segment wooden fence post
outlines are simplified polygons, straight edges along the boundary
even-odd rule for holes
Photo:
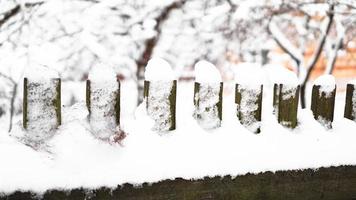
[[[349,83],[348,85],[347,83],[346,95],[345,104],[344,117],[351,120],[356,121],[356,84],[353,84]]]
[[[298,116],[298,106],[299,100],[300,86],[292,86],[283,84],[279,84],[275,83],[274,85],[273,106],[274,110],[273,111],[277,118],[278,122],[279,123],[284,126],[288,128],[292,128],[292,129],[296,127],[298,123],[297,114]]]
[[[167,131],[171,131],[176,129],[176,102],[177,82],[176,80],[168,81],[152,81],[144,80],[144,99],[146,106],[147,113],[155,122],[153,130],[161,132]]]
[[[336,91],[335,79],[330,75],[324,75],[320,77],[314,82],[314,84],[312,90],[311,109],[313,113],[314,118],[325,127],[329,129],[332,128],[332,125],[334,113],[334,107]]]
[[[26,131],[26,139],[30,142],[40,143],[45,140],[53,136],[55,130],[61,123],[61,80],[58,78],[47,80],[29,80],[28,78],[24,78],[23,105],[23,126]]]
[[[255,133],[260,133],[261,131],[261,123],[262,103],[263,89],[263,85],[261,85],[259,90],[247,88],[239,84],[236,84],[235,91],[235,102],[237,105],[237,116],[241,124],[247,128],[251,131]]]
[[[274,70],[270,74],[271,78],[274,84],[273,91],[273,114],[277,117],[278,123],[285,127],[293,129],[298,125],[298,107],[300,91],[300,87],[298,78],[294,72],[287,69],[283,66],[275,65],[271,65],[270,68]]]
[[[100,139],[107,140],[112,136],[116,134],[117,128],[120,124],[120,83],[119,81],[111,83],[112,82],[103,82],[97,83],[88,79],[86,82],[86,105],[88,109],[89,113],[89,121],[93,132],[96,137]]]
[[[203,128],[208,129],[213,129],[221,126],[222,116],[222,112],[223,90],[223,83],[221,82],[216,84],[214,83],[201,83],[195,82],[194,89],[194,106],[195,108],[194,113],[194,117]]]

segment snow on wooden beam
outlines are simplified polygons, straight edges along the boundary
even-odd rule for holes
[[[237,105],[237,116],[241,124],[251,131],[252,132],[256,133],[260,133],[261,131],[260,127],[261,125],[262,103],[263,89],[263,85],[261,85],[259,90],[252,89],[246,88],[239,84],[236,84],[235,89],[235,102]]]
[[[346,93],[345,108],[344,113],[344,117],[351,120],[356,121],[356,85],[354,82],[353,84],[349,83],[348,85],[347,83]]]
[[[24,78],[23,110],[23,126],[27,133],[26,139],[31,142],[40,143],[45,140],[50,138],[54,134],[55,130],[61,123],[61,80],[58,78],[56,78],[45,80],[32,79]]]
[[[298,111],[299,96],[300,90],[300,86],[293,86],[281,84],[274,84],[274,89],[273,100],[274,114],[276,115],[278,122],[279,123],[284,126],[288,128],[292,128],[292,129],[296,127],[298,123],[298,117],[297,119]]]
[[[336,90],[336,86],[334,77],[330,75],[323,75],[318,78],[314,83],[312,90],[311,109],[313,113],[315,119],[325,127],[329,129],[332,128],[332,124],[334,115],[334,109]]]

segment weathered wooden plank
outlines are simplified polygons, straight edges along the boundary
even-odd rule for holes
[[[219,84],[218,93],[217,91],[218,99],[215,105],[212,105],[208,107],[202,107],[204,102],[208,100],[203,98],[215,98],[216,96],[215,97],[211,96],[208,97],[207,95],[213,95],[215,86],[210,85],[212,84],[204,83],[202,84],[198,82],[194,82],[194,93],[193,97],[194,105],[194,116],[197,121],[201,124],[205,124],[203,128],[211,129],[216,128],[221,126],[222,117],[223,99],[223,82],[217,83]],[[214,119],[210,119],[213,118],[218,119],[219,123],[215,125],[213,124],[207,124],[210,123],[214,123]],[[204,91],[205,95],[204,97],[200,97],[200,92]],[[211,116],[211,115],[216,111],[215,116]],[[202,88],[203,86],[205,90],[205,92]]]
[[[177,84],[177,80],[172,80],[172,87],[168,96],[169,108],[170,109],[166,111],[169,112],[169,116],[168,119],[163,119],[170,122],[168,129],[168,131],[171,131],[176,129],[176,102]],[[146,109],[148,110],[149,107],[151,103],[148,97],[151,95],[150,88],[152,85],[151,81],[144,80],[144,97],[146,100]],[[155,114],[153,113],[147,113],[150,115]],[[165,131],[163,130],[157,130],[160,131]]]
[[[51,79],[52,84],[56,85],[55,86],[55,90],[54,94],[55,96],[51,99],[51,103],[49,100],[47,103],[43,102],[41,102],[47,104],[47,106],[53,106],[54,111],[55,109],[56,120],[57,122],[56,127],[60,126],[62,121],[61,110],[61,79],[59,78],[54,78],[56,79]],[[35,83],[29,82],[28,78],[24,78],[24,82],[23,101],[23,125],[24,129],[27,129],[29,124],[29,118],[28,120],[29,110],[29,91],[28,93],[29,87],[37,87],[41,85],[41,83],[37,82]],[[43,93],[47,91],[37,91],[41,97],[41,92]],[[48,107],[48,110],[52,108]],[[49,88],[44,88],[47,89]]]
[[[354,95],[356,94],[355,89],[355,85],[351,84],[347,84],[346,92],[345,107],[344,113],[344,117],[351,120],[356,121],[356,111],[355,106],[353,100],[355,98],[356,98]]]
[[[28,106],[27,108],[28,104],[28,79],[26,78],[24,78],[24,83],[23,88],[24,86],[23,95],[23,128],[26,129],[27,129],[28,121]]]
[[[278,122],[283,125],[289,128],[294,128],[297,126],[298,122],[297,116],[298,112],[299,94],[300,87],[299,85],[295,91],[294,92],[294,88],[291,90],[283,90],[284,86],[282,83],[279,87],[279,94],[278,107],[279,105],[278,114]]]
[[[328,95],[323,91],[320,90],[321,85],[314,85],[312,89],[311,109],[313,113],[314,118],[324,126],[327,128],[332,128],[332,124],[334,115],[334,109],[336,90],[336,86],[333,91]]]
[[[102,82],[97,83],[92,81],[88,79],[86,82],[86,105],[89,113],[88,117],[92,130],[92,132],[97,138],[105,140],[110,140],[111,137],[117,133],[118,126],[120,126],[120,94],[121,92],[120,87],[120,83],[118,80],[114,82],[110,83]]]
[[[299,101],[300,87],[299,85],[295,87],[289,86],[287,86],[283,84],[274,84],[273,95],[273,112],[276,116],[277,119],[280,124],[288,128],[295,128],[298,124],[298,105]]]
[[[237,111],[236,113],[239,120],[241,124],[247,128],[255,133],[260,133],[261,131],[260,126],[262,110],[263,85],[260,86],[260,90],[258,91],[251,89],[247,88],[243,88],[240,84],[236,84],[235,87],[235,102],[237,105]],[[248,106],[241,103],[245,101],[245,104],[249,104],[250,108],[242,108],[242,106]]]
[[[141,200],[145,200],[149,199],[162,200],[183,199],[187,200],[206,199],[233,199],[271,199],[275,200],[294,199],[356,199],[356,166],[339,166],[339,167],[299,170],[278,171],[274,173],[270,172],[266,172],[257,174],[248,174],[232,178],[231,176],[217,177],[192,180],[186,180],[178,178],[174,180],[166,180],[151,184],[145,183],[137,187],[130,184],[126,184],[113,188],[108,188],[104,187],[92,190],[82,188],[78,188],[70,190],[48,190],[42,197],[44,199],[52,200],[63,199],[87,199],[89,200],[100,199]],[[22,199],[40,199],[41,197],[35,194],[28,191],[19,191],[0,198],[1,200]]]

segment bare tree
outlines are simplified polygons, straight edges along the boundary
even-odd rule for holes
[[[319,31],[316,35],[317,37],[314,51],[310,59],[305,64],[304,58],[305,50],[305,46],[299,46],[299,48],[293,44],[293,39],[288,39],[288,36],[279,28],[277,24],[273,19],[279,16],[274,14],[270,23],[268,29],[274,39],[278,45],[285,53],[289,55],[294,62],[296,66],[298,74],[301,84],[301,104],[302,108],[306,108],[306,100],[305,93],[307,83],[309,80],[312,72],[315,67],[317,62],[325,49],[326,44],[334,23],[336,23],[336,30],[337,38],[329,54],[326,68],[325,73],[331,74],[333,70],[337,56],[337,52],[342,46],[345,31],[343,26],[339,19],[335,17],[337,13],[338,14],[335,8],[338,4],[332,2],[327,4],[329,7],[327,11],[325,18],[322,20]],[[297,9],[301,10],[302,14],[305,15],[307,19],[305,29],[308,33],[312,33],[315,28],[309,24],[311,16],[302,10],[301,6],[306,5],[302,3],[297,5]],[[313,4],[317,5],[321,2],[309,2],[305,4]],[[304,37],[308,35],[306,35],[298,37]],[[322,4],[326,4],[324,1]],[[341,4],[344,6],[346,4]]]

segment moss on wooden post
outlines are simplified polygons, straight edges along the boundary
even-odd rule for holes
[[[149,116],[154,119],[155,123],[154,130],[162,132],[163,131],[171,131],[176,129],[176,102],[177,84],[177,80],[167,81],[152,81],[144,80],[144,97],[146,105],[146,109]],[[160,90],[166,90],[165,86],[166,87],[170,87],[168,95],[158,96],[155,92],[156,88],[153,87],[161,87]],[[169,114],[167,115],[157,112],[162,111]]]
[[[91,110],[90,108],[91,102],[90,98],[91,92],[91,87],[90,82],[88,79],[86,82],[86,104],[89,114],[90,117]]]
[[[116,83],[106,82],[98,82],[98,83],[87,80],[86,83],[86,104],[89,114],[88,118],[91,124],[93,131],[94,135],[101,139],[108,139],[112,135],[116,134],[116,127],[120,125],[120,83],[118,80]],[[97,124],[101,124],[98,129]],[[100,129],[104,127],[105,131]],[[103,126],[103,122],[105,125]],[[106,132],[105,134],[102,132]]]
[[[311,109],[313,113],[314,118],[327,128],[332,128],[332,124],[334,115],[334,107],[336,91],[336,85],[335,87],[330,93],[326,93],[326,92],[321,90],[321,86],[319,85],[314,85],[312,89]]]
[[[120,102],[122,101],[120,101],[121,97],[120,99],[121,87],[119,80],[118,82],[118,90],[120,91],[116,93],[115,104],[115,111],[116,123],[119,127],[120,123],[120,121],[121,117],[120,119],[121,106]]]
[[[54,80],[58,83],[56,83],[56,96],[53,100],[53,105],[56,111],[57,120],[58,126],[62,124],[61,107],[61,78],[60,80],[59,78]]]
[[[221,81],[220,85],[219,96],[219,102],[217,103],[218,111],[218,115],[221,122],[222,120],[222,112],[223,96],[223,84]]]
[[[28,79],[26,78],[24,78],[24,83],[23,88],[24,86],[23,93],[23,128],[26,129],[27,129],[28,117],[27,118],[28,112],[27,106],[28,104]]]
[[[274,113],[277,117],[278,115],[278,110],[279,94],[279,84],[276,84],[275,82],[273,89],[273,115]]]
[[[171,120],[171,125],[169,129],[170,130],[175,130],[176,128],[176,101],[177,85],[177,81],[175,80],[174,79],[172,89],[170,94],[169,97],[170,106]]]
[[[276,115],[278,122],[279,123],[284,126],[288,128],[292,128],[292,129],[296,127],[298,123],[297,114],[298,116],[298,107],[300,90],[300,86],[287,86],[283,84],[274,84],[274,91],[273,100],[274,114]]]
[[[203,128],[209,129],[213,129],[221,126],[222,116],[223,91],[223,83],[221,82],[216,84],[216,85],[208,83],[200,84],[202,83],[195,82],[194,87],[194,107],[195,105],[194,115],[195,119],[203,126]],[[210,101],[213,102],[215,98],[216,103],[214,105],[210,105]]]
[[[356,121],[356,89],[355,84],[347,84],[346,93],[345,106],[344,113],[344,117],[351,120]]]
[[[28,140],[36,140],[36,142],[40,142],[42,139],[46,139],[53,135],[54,131],[53,129],[57,128],[62,123],[61,114],[61,80],[58,78],[48,80],[29,80],[28,78],[24,78],[23,105],[23,128],[29,131]],[[41,112],[38,112],[38,109],[41,109]],[[54,118],[56,122],[52,122]]]
[[[237,116],[241,124],[247,128],[251,131],[255,133],[260,133],[261,131],[260,127],[262,108],[263,85],[261,85],[259,90],[246,88],[238,84],[236,84],[235,89],[235,102],[237,105]]]
[[[148,104],[147,100],[149,93],[149,91],[150,81],[145,80],[144,83],[144,96],[143,96],[145,100],[146,98],[146,109],[148,109]]]

